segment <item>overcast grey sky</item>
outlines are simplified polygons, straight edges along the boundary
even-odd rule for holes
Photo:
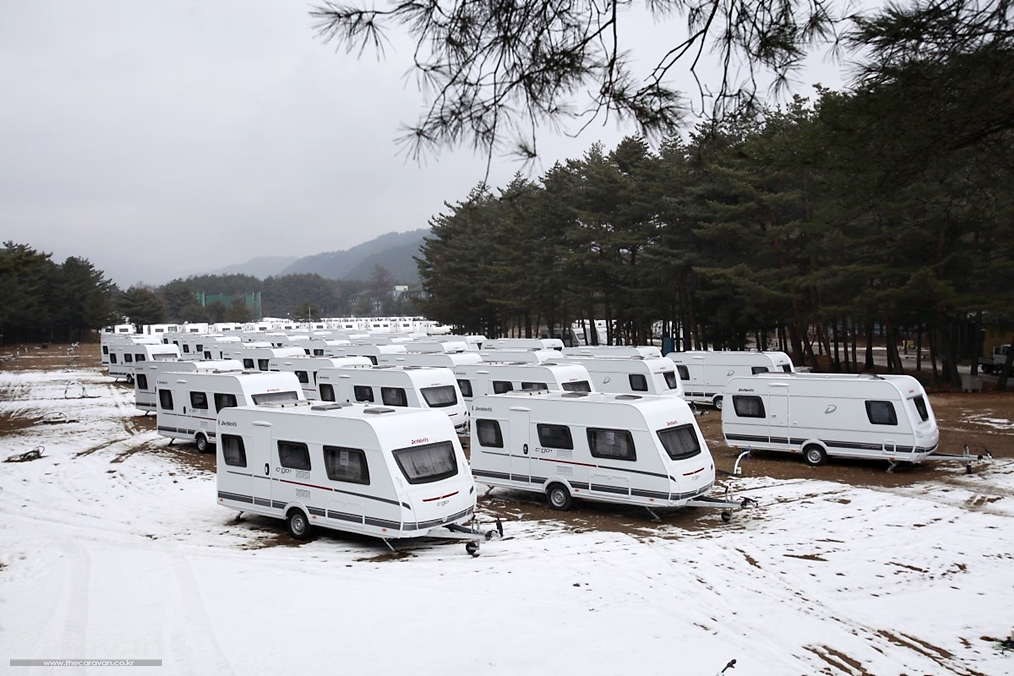
[[[313,34],[310,4],[280,0],[206,0],[199,2],[116,0],[0,0],[0,240],[28,244],[62,262],[68,255],[85,257],[123,288],[139,282],[155,284],[268,255],[301,256],[351,247],[385,233],[422,228],[449,203],[463,199],[485,174],[485,159],[466,149],[446,150],[423,166],[402,156],[395,142],[400,123],[415,122],[423,99],[406,73],[410,54],[404,49],[379,62],[370,54],[358,60],[323,43]],[[541,164],[534,167],[535,177],[558,160],[580,157],[597,140],[610,149],[634,128],[596,124],[575,140],[548,130],[540,133]],[[489,183],[502,187],[521,166],[509,159],[495,158]],[[833,68],[813,78],[835,88]],[[646,64],[660,54],[644,52]]]

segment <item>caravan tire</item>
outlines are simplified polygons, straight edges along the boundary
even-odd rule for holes
[[[720,397],[716,397],[713,401],[714,406],[716,410],[721,411],[723,407],[723,398],[719,396]]]
[[[547,492],[547,500],[548,506],[552,509],[560,511],[565,511],[570,508],[572,500],[571,496],[566,486],[556,483],[550,486]]]
[[[305,514],[299,509],[292,509],[287,516],[287,525],[290,535],[297,540],[305,540],[310,536],[311,530],[311,526]]]
[[[208,446],[209,446],[207,438],[204,434],[198,434],[195,439],[196,446],[199,453],[206,453],[208,450]]]
[[[821,447],[814,444],[806,446],[803,450],[804,459],[810,466],[819,466],[824,464],[827,460],[827,455],[825,450]]]

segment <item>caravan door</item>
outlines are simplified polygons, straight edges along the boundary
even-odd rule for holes
[[[509,411],[508,439],[505,440],[505,446],[509,449],[510,461],[510,480],[529,484],[531,476],[531,455],[535,450],[537,446],[530,421],[530,409],[521,407],[511,407]]]
[[[271,497],[273,483],[272,478],[271,445],[272,440],[271,436],[272,424],[262,421],[254,421],[251,428],[250,447],[247,452],[252,484],[251,489],[255,506],[266,508],[273,508]]]
[[[767,404],[768,433],[770,444],[781,446],[791,444],[791,435],[789,417],[789,407],[788,384],[772,383],[769,387]]]

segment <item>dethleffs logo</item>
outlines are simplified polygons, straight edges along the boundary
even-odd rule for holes
[[[415,439],[411,440],[410,445],[413,445],[421,443],[425,443],[429,441],[429,439],[427,438],[422,438],[418,439]]]
[[[224,426],[236,427],[238,426],[236,422],[230,421],[222,421],[220,424]]]

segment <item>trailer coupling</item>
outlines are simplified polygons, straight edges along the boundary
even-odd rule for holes
[[[758,506],[758,502],[751,498],[747,497],[736,499],[721,498],[709,496],[702,496],[689,500],[685,506],[697,507],[722,508],[721,518],[725,522],[729,522],[732,517],[732,510],[738,510]]]
[[[964,462],[966,474],[972,474],[972,462],[983,462],[991,460],[993,457],[988,448],[983,447],[983,453],[972,455],[968,445],[964,445],[963,452],[959,454],[934,452],[926,456],[927,459],[940,460],[954,460]]]
[[[483,530],[474,522],[468,526],[456,524],[448,524],[443,527],[450,533],[439,536],[448,539],[458,539],[466,541],[465,548],[468,553],[477,557],[479,553],[479,544],[483,541],[501,540],[503,536],[503,528],[501,520],[497,517],[494,529]]]

